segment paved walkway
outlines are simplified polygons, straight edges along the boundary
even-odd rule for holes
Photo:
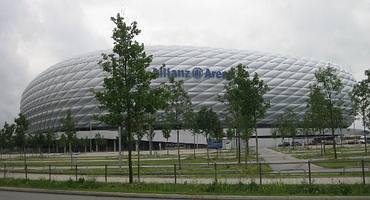
[[[292,163],[290,164],[270,164],[271,169],[276,172],[283,172],[298,171],[296,172],[303,171],[308,171],[308,160],[306,160],[298,159],[290,155],[279,152],[276,151],[271,149],[265,148],[259,150],[260,156],[268,163]],[[312,164],[311,165],[311,170],[314,171],[325,171],[325,168]]]
[[[309,159],[298,159],[288,154],[285,154],[268,148],[264,148],[259,150],[260,156],[263,158],[266,163],[269,163],[270,168],[275,172],[307,172],[308,174],[309,168],[308,163]],[[321,167],[311,163],[310,165],[311,171],[311,172],[316,173],[314,172],[326,173],[357,172],[361,172],[363,168],[340,168],[336,169],[328,168]],[[368,173],[370,170],[369,168],[365,168],[365,171]]]

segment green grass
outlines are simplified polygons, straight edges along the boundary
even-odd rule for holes
[[[136,183],[132,184],[122,183],[104,183],[96,182],[92,180],[88,181],[81,179],[77,181],[59,181],[33,180],[11,179],[0,179],[0,186],[27,188],[35,188],[60,190],[81,191],[115,192],[130,193],[148,193],[171,194],[202,195],[240,195],[244,196],[281,195],[316,196],[320,195],[339,196],[370,196],[370,185],[362,185],[358,184],[350,185],[345,184],[331,185],[311,185],[303,184],[299,185],[277,184],[259,185],[255,183],[245,184],[219,184],[215,183],[211,184],[154,184]]]
[[[242,165],[234,164],[216,164],[217,172],[218,177],[232,178],[249,177],[253,177],[257,176],[258,172],[258,168],[257,164],[247,164],[249,165],[241,164]],[[189,178],[214,178],[215,174],[215,167],[213,163],[209,165],[205,164],[200,165],[198,164],[182,164],[182,168],[180,170],[177,165],[176,172],[178,177]],[[174,166],[170,165],[157,165],[157,167],[147,166],[140,166],[140,172],[141,176],[150,177],[159,177],[157,178],[165,177],[174,176]],[[78,166],[78,175],[102,176],[106,173],[104,167],[97,168],[96,166]],[[51,170],[52,174],[60,174],[75,175],[75,166],[65,166],[64,168],[52,166]],[[113,168],[108,166],[107,172],[108,176],[121,175],[128,175],[128,169],[127,167],[119,169],[118,167]],[[31,168],[34,166],[28,165],[28,173],[48,174],[49,170],[47,166],[35,168]],[[24,173],[25,171],[23,167],[15,169],[7,168],[7,173]],[[270,166],[266,165],[262,165],[262,172],[271,172]],[[135,174],[137,174],[137,165],[134,165],[133,168]]]
[[[83,165],[118,165],[118,156],[86,156],[82,154],[78,155],[74,159],[74,164]],[[27,165],[38,166],[42,167],[48,165],[59,166],[63,166],[70,165],[70,158],[67,154],[62,156],[46,157],[31,157],[27,158]],[[158,156],[145,154],[140,156],[141,164],[148,165],[160,165],[177,164],[177,155],[172,154],[170,155],[162,155]],[[234,151],[223,151],[222,153],[210,152],[210,163],[221,162],[238,162]],[[182,163],[207,163],[207,158],[205,153],[197,153],[194,159],[193,154],[189,154],[181,155]],[[0,161],[0,165],[5,164],[9,166],[24,166],[24,158],[20,157],[10,159],[5,157]],[[132,160],[134,165],[137,165],[137,155],[134,155]],[[251,153],[248,157],[249,160],[255,160],[255,156]],[[123,159],[124,161],[128,158],[124,155]]]

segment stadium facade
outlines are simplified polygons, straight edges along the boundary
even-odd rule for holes
[[[280,55],[243,50],[235,50],[215,48],[207,48],[180,46],[147,46],[145,49],[148,55],[153,55],[153,61],[148,69],[158,73],[159,77],[151,82],[153,86],[167,81],[167,77],[171,76],[184,80],[184,85],[191,99],[194,111],[203,106],[212,107],[222,118],[226,108],[224,104],[218,101],[218,96],[223,94],[226,80],[224,76],[226,71],[240,63],[247,65],[249,73],[257,73],[269,85],[270,91],[263,97],[271,102],[271,106],[266,113],[266,117],[258,121],[259,127],[269,127],[279,115],[283,113],[286,109],[291,108],[298,113],[299,117],[303,117],[309,92],[309,86],[314,82],[314,73],[319,69],[327,66],[328,62]],[[52,66],[40,74],[27,86],[22,95],[20,110],[26,117],[29,122],[29,129],[30,133],[44,132],[48,130],[61,131],[61,121],[67,110],[71,111],[76,122],[77,129],[82,132],[92,130],[106,131],[115,129],[95,120],[95,116],[104,114],[94,96],[92,92],[101,90],[105,74],[98,64],[102,53],[111,53],[109,50],[90,53],[63,61]],[[336,68],[339,76],[342,80],[344,87],[341,96],[341,105],[344,110],[343,116],[348,126],[354,121],[350,114],[351,102],[349,94],[355,82],[352,75],[331,62],[330,66]]]

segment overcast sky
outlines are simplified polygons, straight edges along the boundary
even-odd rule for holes
[[[128,0],[112,1],[90,0],[0,0],[0,125],[4,121],[12,121],[19,111],[19,104],[21,95],[27,84],[41,72],[55,63],[77,55],[92,51],[112,48],[111,34],[113,26],[109,18],[118,12],[122,12],[129,21],[137,20],[142,33],[139,40],[147,45],[185,45],[243,49],[285,54],[297,57],[306,57],[334,62],[340,64],[343,68],[352,73],[357,80],[365,78],[364,70],[370,68],[370,1],[310,0],[258,0],[254,1],[240,0],[226,1],[208,0]]]

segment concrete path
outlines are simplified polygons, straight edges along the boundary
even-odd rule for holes
[[[271,149],[265,148],[259,150],[260,155],[264,160],[265,162],[270,163],[291,163],[289,164],[270,164],[271,169],[275,172],[292,172],[290,171],[302,172],[302,171],[306,172],[309,170],[308,167],[308,160],[306,160],[298,159],[290,155],[279,152],[276,151]],[[314,171],[323,171],[326,169],[325,168],[312,164],[311,165],[311,170]]]
[[[260,155],[264,160],[271,168],[273,172],[281,172],[285,173],[296,172],[304,172],[308,173],[309,169],[308,163],[309,159],[298,159],[288,154],[285,154],[268,148],[264,148],[259,150]],[[311,163],[310,166],[312,173],[335,173],[358,172],[362,172],[362,168],[340,168],[336,169],[328,168],[321,167]],[[365,171],[367,174],[370,170],[368,167],[365,167]]]

